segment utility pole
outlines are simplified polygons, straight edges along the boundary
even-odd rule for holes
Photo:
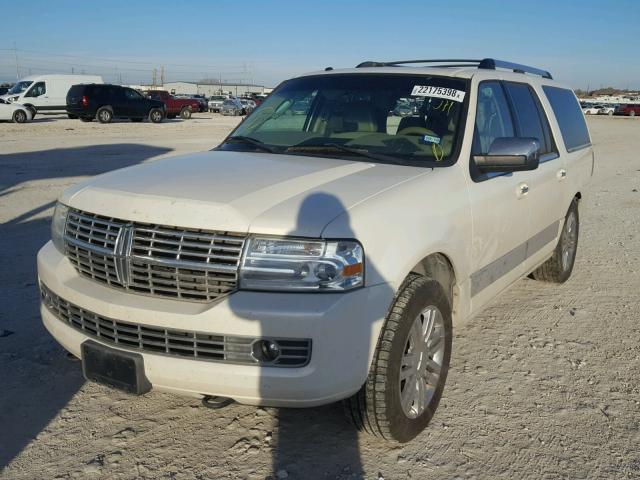
[[[14,50],[15,61],[16,67],[16,78],[18,82],[20,78],[19,73],[19,68],[17,51],[16,42],[13,42]]]
[[[165,79],[164,67],[162,64],[160,72],[160,82],[163,87],[164,87]]]
[[[152,85],[154,88],[155,89],[157,82],[157,70],[155,67],[153,70],[152,83]]]

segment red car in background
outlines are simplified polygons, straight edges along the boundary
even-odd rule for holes
[[[619,115],[636,116],[636,115],[640,116],[640,104],[627,104],[625,105],[619,105],[615,113]]]
[[[143,93],[151,99],[162,101],[166,107],[166,115],[168,119],[172,119],[179,115],[184,119],[190,119],[192,112],[199,112],[200,108],[200,104],[196,99],[176,98],[167,91],[161,90],[150,90]]]

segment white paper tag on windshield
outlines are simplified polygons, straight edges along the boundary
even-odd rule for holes
[[[425,86],[415,85],[411,93],[412,96],[425,96],[446,99],[458,102],[462,102],[466,92],[451,88],[432,86]]]

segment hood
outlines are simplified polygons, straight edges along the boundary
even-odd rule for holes
[[[326,158],[260,153],[212,151],[161,160],[108,173],[77,185],[63,194],[61,201],[71,207],[111,217],[141,222],[209,230],[317,237],[329,222],[355,205],[400,183],[428,173],[431,169],[357,162]]]

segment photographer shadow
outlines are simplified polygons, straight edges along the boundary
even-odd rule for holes
[[[287,388],[291,388],[290,382],[301,382],[301,386],[309,391],[306,397],[321,398],[323,392],[303,376],[302,369],[314,369],[313,380],[334,386],[335,382],[346,385],[357,375],[359,384],[364,384],[369,370],[371,352],[377,344],[377,332],[384,318],[376,318],[371,307],[373,300],[386,302],[386,308],[392,302],[394,292],[390,285],[385,283],[369,260],[365,267],[366,278],[377,284],[373,288],[369,282],[365,288],[354,292],[277,294],[254,292],[245,292],[255,296],[253,302],[271,302],[265,310],[288,312],[282,319],[250,311],[238,295],[229,296],[229,305],[236,316],[262,323],[259,329],[265,337],[296,337],[290,333],[288,325],[295,325],[297,311],[302,316],[317,315],[315,320],[304,319],[308,326],[306,330],[313,341],[310,365],[306,367],[286,368],[275,366],[255,366],[263,372],[258,381],[261,403],[268,406],[291,398],[280,398],[273,379],[281,375],[286,376]],[[358,431],[354,425],[350,425],[342,402],[334,402],[328,405],[308,408],[277,408],[275,415],[277,425],[273,433],[272,452],[272,478],[287,478],[309,480],[319,478],[364,478],[365,473],[362,465]],[[306,196],[300,204],[295,227],[286,236],[302,238],[320,237],[323,230],[332,222],[339,225],[340,238],[354,239],[359,237],[351,228],[348,210],[336,196],[328,193],[316,192]],[[345,312],[339,322],[358,334],[348,334],[347,328],[336,328],[336,321],[323,326],[323,309],[329,303],[334,311]],[[344,388],[357,388],[352,383]],[[329,359],[340,358],[342,363]]]

